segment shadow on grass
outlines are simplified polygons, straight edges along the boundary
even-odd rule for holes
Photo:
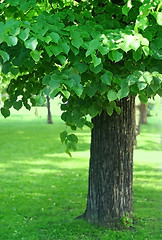
[[[140,181],[150,180],[149,179],[152,181],[153,180],[159,180],[159,182],[162,178],[162,173],[156,168],[158,167],[153,168],[155,167],[151,167],[146,165],[135,165],[134,168],[134,175],[135,179],[136,179],[140,178]]]
[[[83,167],[79,169],[75,168],[71,169],[60,167],[47,161],[47,162],[39,165],[35,164],[30,164],[22,165],[21,169],[20,168],[19,164],[13,165],[13,169],[16,169],[17,176],[10,175],[10,171],[7,171],[8,178],[5,181],[12,180],[8,182],[6,196],[3,192],[4,205],[9,207],[3,209],[4,215],[4,219],[7,214],[11,217],[13,213],[13,221],[8,220],[9,227],[7,239],[12,239],[12,231],[16,229],[19,239],[21,234],[30,239],[30,234],[37,237],[33,239],[56,239],[73,239],[73,235],[78,239],[91,239],[98,240],[105,239],[146,239],[150,235],[150,239],[158,239],[160,228],[160,189],[156,188],[157,180],[161,181],[156,175],[158,173],[155,168],[142,165],[135,166],[134,171],[135,175],[134,194],[134,215],[135,221],[134,230],[122,232],[111,231],[109,229],[93,226],[81,220],[74,220],[75,217],[78,216],[84,212],[86,206],[87,186],[87,170]],[[18,169],[20,169],[22,174],[18,175]],[[40,169],[44,169],[46,172],[39,172]],[[33,165],[36,170],[38,171],[33,172]],[[137,229],[141,228],[138,234]],[[149,181],[149,177],[151,177],[151,181]],[[2,222],[2,226],[4,226],[4,222]],[[143,234],[141,238],[139,234]],[[24,166],[27,167],[25,171]],[[14,187],[16,191],[13,191]],[[154,228],[156,225],[156,231]]]

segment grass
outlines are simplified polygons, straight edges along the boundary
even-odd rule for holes
[[[88,128],[77,132],[80,141],[78,148],[78,152],[73,153],[73,158],[69,158],[64,152],[64,146],[60,143],[59,136],[60,131],[65,129],[64,123],[60,121],[58,116],[53,117],[54,125],[47,125],[45,114],[38,118],[25,112],[14,114],[6,120],[0,117],[0,205],[0,239],[3,240],[76,240],[114,240],[118,239],[125,240],[161,240],[162,236],[160,231],[162,222],[161,210],[162,206],[161,184],[162,170],[161,160],[162,152],[162,147],[160,143],[159,133],[161,128],[158,117],[150,117],[148,125],[142,125],[142,132],[140,137],[138,137],[138,148],[135,152],[134,177],[134,228],[131,230],[119,231],[93,226],[81,220],[74,220],[74,218],[84,212],[86,205],[87,188],[90,133]]]

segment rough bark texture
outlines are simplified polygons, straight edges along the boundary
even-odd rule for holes
[[[135,121],[135,102],[133,97],[123,99],[118,103],[122,111],[120,115],[114,112],[112,116],[109,116],[106,111],[92,119],[94,126],[91,137],[91,154],[90,158],[89,181],[89,185],[87,201],[87,208],[82,217],[94,224],[105,225],[108,223],[116,222],[120,221],[121,217],[127,216],[131,217],[133,204],[132,195],[133,165],[133,145]]]
[[[52,117],[50,107],[50,99],[47,95],[47,108],[48,112],[47,121],[48,124],[52,124],[53,122],[52,121]]]

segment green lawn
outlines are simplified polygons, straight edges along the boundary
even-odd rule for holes
[[[0,118],[0,239],[3,240],[67,240],[87,239],[92,240],[129,240],[133,239],[138,240],[158,240],[162,239],[160,232],[162,221],[162,216],[161,212],[162,208],[162,186],[161,182],[162,172],[162,144],[160,144],[160,135],[161,127],[159,117],[150,117],[148,125],[142,127],[142,132],[138,139],[138,148],[135,152],[134,177],[134,226],[131,230],[119,231],[111,230],[101,227],[93,226],[81,220],[74,220],[74,218],[84,212],[86,205],[88,170],[90,132],[88,128],[78,132],[79,141],[78,152],[73,153],[73,158],[69,158],[64,152],[64,147],[60,142],[59,137],[59,133],[65,129],[65,126],[58,116],[53,117],[54,125],[47,125],[45,114],[40,117],[24,113],[13,114],[10,118],[6,119]]]

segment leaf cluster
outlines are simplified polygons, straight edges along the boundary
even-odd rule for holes
[[[92,118],[106,109],[108,114],[112,115],[114,111],[120,113],[120,109],[117,104],[119,100],[130,95],[135,96],[139,95],[140,100],[145,104],[149,98],[158,94],[162,97],[162,82],[160,61],[162,60],[162,33],[161,29],[162,23],[161,4],[160,0],[153,1],[149,0],[99,1],[57,1],[43,1],[29,0],[23,1],[19,0],[13,1],[8,0],[6,1],[1,1],[0,9],[2,13],[0,16],[0,54],[1,74],[2,76],[10,74],[12,77],[7,90],[9,97],[5,102],[1,112],[5,117],[9,116],[9,108],[13,106],[18,111],[23,104],[28,110],[36,102],[40,105],[45,102],[45,95],[49,96],[53,98],[58,95],[62,96],[63,102],[61,107],[63,111],[62,118],[71,129],[81,128],[85,125],[93,127],[87,119],[89,114]],[[65,140],[62,136],[62,141],[68,145],[68,149],[75,149],[74,138],[67,135]]]

